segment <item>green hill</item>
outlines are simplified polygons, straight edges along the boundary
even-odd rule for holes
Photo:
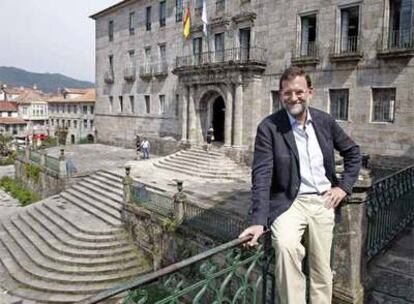
[[[12,67],[0,67],[0,82],[1,82],[10,86],[14,86],[18,87],[22,86],[27,87],[33,87],[34,84],[36,84],[37,88],[45,92],[57,92],[58,88],[89,88],[94,87],[94,83],[86,81],[82,81],[78,80],[56,73],[35,73]]]

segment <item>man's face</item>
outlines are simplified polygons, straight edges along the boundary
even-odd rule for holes
[[[282,89],[280,93],[283,106],[292,116],[296,117],[301,115],[305,112],[308,107],[311,98],[313,94],[313,88],[309,88],[307,84],[305,76],[298,76],[291,80],[286,80],[282,82]]]

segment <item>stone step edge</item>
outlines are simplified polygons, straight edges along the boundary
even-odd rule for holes
[[[111,226],[119,228],[123,226],[121,221],[119,220],[121,219],[116,219],[99,209],[92,205],[88,203],[85,204],[90,208],[88,208],[83,204],[79,202],[79,198],[75,195],[73,195],[70,193],[64,192],[66,193],[61,193],[61,195],[64,199],[82,209],[90,214],[103,221],[107,224]]]
[[[66,222],[77,231],[90,235],[98,236],[103,237],[115,237],[126,234],[125,233],[125,231],[121,228],[114,228],[110,230],[89,230],[84,228],[77,225],[72,221],[71,221],[47,204],[45,204],[41,206],[43,206],[52,213],[58,216]],[[85,210],[75,205],[83,211],[85,211]],[[71,202],[64,201],[67,203],[71,204]]]

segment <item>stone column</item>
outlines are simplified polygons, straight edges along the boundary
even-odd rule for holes
[[[189,89],[189,96],[188,103],[189,101],[188,107],[189,111],[188,112],[188,141],[190,144],[194,144],[196,139],[196,117],[195,104],[194,95],[195,89],[194,91],[194,86],[190,86]]]
[[[67,174],[66,161],[64,153],[64,149],[60,149],[59,164],[59,177],[67,177]]]
[[[228,84],[227,89],[226,99],[225,118],[225,133],[224,135],[225,141],[224,145],[227,147],[230,147],[232,143],[232,131],[233,111],[233,88],[232,84]]]
[[[366,203],[368,199],[369,192],[373,182],[370,169],[362,169],[352,194],[342,206],[342,221],[336,227],[334,246],[333,266],[334,272],[333,303],[340,304],[363,304],[365,295],[364,285],[366,278],[366,234],[367,230],[366,211]]]
[[[185,217],[184,208],[184,204],[186,200],[186,196],[184,192],[183,191],[183,181],[177,181],[177,188],[178,192],[174,195],[174,218],[177,224],[178,225],[179,225],[184,221]]]
[[[235,86],[234,110],[234,118],[233,133],[234,139],[233,146],[236,147],[241,147],[242,145],[243,131],[243,88],[242,83],[240,80]]]
[[[187,122],[188,116],[188,93],[189,91],[187,86],[184,86],[183,90],[182,99],[182,109],[181,107],[182,113],[182,134],[181,141],[184,143],[188,142],[187,141],[187,126],[188,120]]]

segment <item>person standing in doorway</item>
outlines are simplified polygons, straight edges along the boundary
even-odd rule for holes
[[[145,159],[149,159],[150,145],[150,144],[147,138],[143,138],[145,139],[142,141],[141,145],[143,152],[143,158]]]
[[[267,117],[259,124],[256,137],[252,173],[252,206],[250,212],[252,225],[243,231],[239,237],[253,236],[247,245],[255,246],[259,237],[267,230],[271,231],[273,246],[275,250],[275,280],[280,304],[306,304],[306,279],[302,269],[302,261],[307,250],[309,266],[309,291],[310,303],[332,304],[332,271],[330,265],[330,258],[335,218],[339,216],[341,201],[350,194],[358,176],[361,161],[360,148],[347,135],[330,115],[309,106],[314,90],[309,76],[300,67],[290,67],[281,75],[279,89],[283,109]],[[344,171],[339,179],[336,175],[335,170],[334,148],[344,159]],[[306,249],[301,241],[305,230],[307,231]]]
[[[214,139],[214,130],[212,126],[210,124],[210,128],[207,131],[206,139],[207,143],[207,151],[209,152],[211,149],[212,142]]]

